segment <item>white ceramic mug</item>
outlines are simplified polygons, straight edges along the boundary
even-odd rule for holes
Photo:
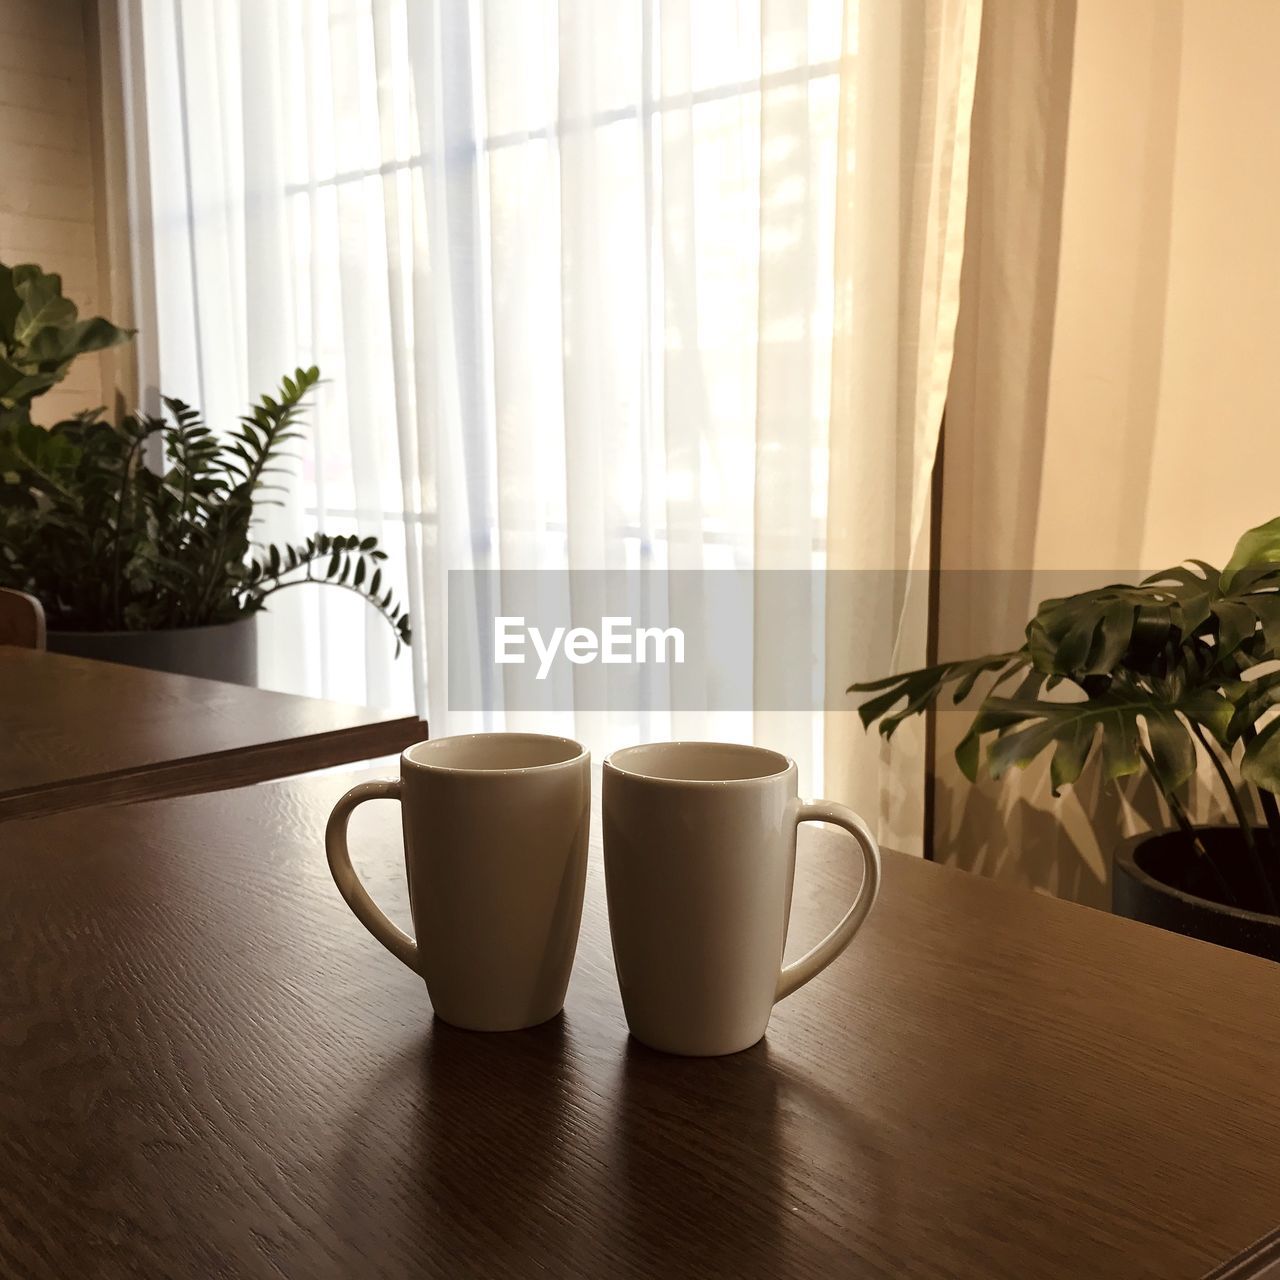
[[[815,976],[844,950],[872,907],[881,878],[878,846],[863,821],[846,807],[826,801],[803,803],[797,797],[797,768],[791,759],[770,750],[735,744],[677,742],[630,747],[613,753],[605,762],[603,786],[604,853],[610,926],[622,1000],[632,1035],[653,1048],[686,1055],[720,1055],[744,1050],[764,1036],[773,1005]],[[813,949],[785,969],[782,964],[793,886],[797,826],[806,820],[834,823],[852,834],[865,869],[860,893],[840,923]]]
[[[418,743],[402,752],[400,779],[367,782],[350,789],[335,806],[326,829],[326,852],[336,884],[355,915],[389,950],[424,979],[436,1015],[455,1026],[482,1031],[514,1030],[547,1021],[562,1009],[580,927],[590,820],[590,755],[579,743],[564,738],[522,733],[494,733],[444,738]],[[416,941],[400,930],[375,904],[351,868],[346,827],[356,805],[378,797],[401,800],[409,896]]]

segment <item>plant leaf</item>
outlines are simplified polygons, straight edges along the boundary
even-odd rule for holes
[[[1280,516],[1246,532],[1239,540],[1221,575],[1221,586],[1224,591],[1230,590],[1236,577],[1244,568],[1257,565],[1280,565]]]
[[[1143,713],[1157,781],[1166,792],[1174,792],[1181,788],[1194,773],[1196,766],[1195,744],[1187,728],[1176,714],[1166,708],[1150,708]]]
[[[1235,653],[1247,639],[1253,635],[1258,626],[1255,611],[1242,602],[1229,599],[1223,599],[1212,602],[1212,611],[1219,621],[1219,627],[1215,654],[1218,660]]]
[[[1089,756],[1099,727],[1098,723],[1085,720],[1076,721],[1065,735],[1060,735],[1050,766],[1051,789],[1054,797],[1060,793],[1061,788],[1077,781]]]
[[[988,699],[990,710],[1018,713],[1019,718],[1031,721],[1026,727],[1002,731],[987,753],[987,768],[993,778],[999,778],[1011,767],[1024,767],[1050,746],[1066,742],[1067,749],[1061,766],[1064,774],[1071,769],[1074,753],[1081,751],[1081,738],[1087,739],[1084,759],[1096,733],[1101,728],[1105,774],[1111,780],[1136,772],[1141,766],[1136,720],[1138,713],[1159,707],[1139,694],[1107,693],[1084,701],[1065,703],[1046,702],[1034,699]]]
[[[850,685],[847,692],[875,692],[876,696],[865,701],[859,708],[859,714],[866,728],[883,718],[879,731],[888,738],[904,718],[918,712],[935,700],[946,685],[954,681],[963,681],[1006,665],[1016,655],[1009,653],[960,662],[940,664],[930,667]],[[889,711],[904,699],[906,706],[890,715]]]
[[[1230,699],[1213,688],[1199,688],[1185,694],[1178,704],[1178,709],[1190,719],[1206,728],[1222,745],[1229,745],[1234,737],[1231,731],[1232,719],[1237,707]]]
[[[1271,721],[1247,746],[1241,762],[1240,771],[1245,781],[1271,792],[1280,792],[1280,719]]]

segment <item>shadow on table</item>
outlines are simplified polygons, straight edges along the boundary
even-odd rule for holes
[[[621,1175],[616,1211],[629,1230],[628,1244],[638,1274],[734,1275],[833,1274],[851,1264],[848,1240],[864,1236],[861,1228],[871,1224],[877,1235],[891,1235],[894,1199],[890,1162],[872,1125],[827,1090],[795,1072],[763,1042],[742,1053],[717,1059],[686,1059],[658,1053],[628,1039],[622,1064],[609,1146]],[[868,1204],[832,1202],[831,1191],[838,1185],[871,1187]]]
[[[586,1035],[579,1041],[564,1015],[542,1027],[507,1035],[478,1035],[435,1021],[427,1038],[380,1069],[343,1124],[329,1212],[345,1257],[359,1256],[362,1275],[400,1274],[407,1262],[424,1277],[476,1274],[625,1275],[765,1275],[849,1261],[842,1215],[882,1220],[893,1215],[890,1165],[872,1127],[833,1096],[769,1055],[767,1044],[721,1059],[684,1059],[652,1051],[630,1039],[617,1043]],[[847,1184],[875,1187],[867,1205],[832,1204],[827,1181],[833,1171]]]
[[[576,1140],[572,1106],[579,1091],[574,1071],[571,1034],[562,1016],[540,1027],[516,1033],[487,1035],[459,1030],[435,1018],[429,1035],[379,1069],[345,1115],[330,1188],[330,1213],[347,1267],[357,1256],[360,1276],[407,1275],[450,1277],[474,1274],[476,1258],[500,1273],[563,1256],[565,1230],[573,1230],[566,1172]]]
[[[610,1126],[605,1138],[606,1163],[614,1175],[606,1189],[609,1211],[639,1274],[783,1274],[787,1205],[778,1079],[763,1065],[763,1045],[724,1059],[690,1059],[661,1054],[628,1038],[619,1067]]]

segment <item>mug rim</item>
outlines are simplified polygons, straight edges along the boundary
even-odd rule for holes
[[[564,736],[520,731],[498,731],[448,735],[444,737],[423,739],[404,748],[400,757],[402,768],[411,768],[431,773],[475,777],[495,777],[532,774],[570,768],[589,758],[589,750],[576,740]],[[563,759],[530,765],[491,768],[440,764],[416,759],[410,754],[422,746],[501,739],[510,742],[529,742],[558,743],[573,750],[573,754]]]
[[[795,761],[784,753],[754,744],[713,740],[682,739],[634,744],[614,750],[603,762],[604,771],[651,785],[709,788],[738,787],[756,785],[782,778],[797,771]],[[617,762],[618,758],[633,752],[653,748],[669,748],[674,747],[696,747],[731,748],[773,758],[782,763],[773,772],[748,777],[719,779],[664,777],[638,771]]]

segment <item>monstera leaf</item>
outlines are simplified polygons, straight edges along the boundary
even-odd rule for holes
[[[1207,858],[1182,794],[1203,759],[1211,765],[1224,788],[1254,870],[1257,909],[1280,912],[1280,717],[1280,524],[1280,517],[1243,534],[1224,570],[1194,559],[1132,584],[1116,584],[1039,604],[1018,650],[941,664],[851,685],[849,691],[869,695],[859,708],[864,724],[889,737],[904,719],[931,708],[949,688],[957,704],[983,686],[977,712],[954,754],[963,773],[974,782],[983,766],[995,780],[1048,754],[1053,794],[1077,781],[1092,755],[1100,753],[1104,778],[1118,780],[1145,769],[1163,795],[1170,815],[1195,850]],[[1246,792],[1252,787],[1267,823],[1268,841],[1256,836]],[[1019,683],[1011,695],[1000,690],[1016,676]],[[1273,855],[1268,872],[1262,852]]]
[[[1276,518],[1245,533],[1239,540],[1222,574],[1223,589],[1228,591],[1245,570],[1254,569],[1280,568],[1280,518]]]
[[[1108,674],[1121,665],[1142,667],[1157,659],[1169,641],[1197,624],[1204,618],[1191,599],[1183,603],[1176,590],[1154,584],[1136,586],[1114,585],[1066,598],[1044,600],[1027,629],[1027,647],[1038,670],[1070,678]]]
[[[1049,772],[1054,793],[1078,780],[1095,746],[1100,743],[1104,773],[1108,781],[1130,776],[1147,763],[1164,789],[1176,792],[1195,772],[1196,746],[1191,725],[1201,723],[1201,716],[1217,714],[1198,699],[1171,705],[1136,686],[1118,687],[1077,701],[988,697],[956,754],[958,762],[972,782],[978,774],[978,742],[987,732],[997,734],[987,753],[987,771],[997,780],[1012,767],[1025,768],[1043,752],[1053,750]],[[1145,729],[1146,744],[1139,729]]]
[[[0,263],[0,410],[12,410],[29,405],[32,400],[63,379],[76,357],[129,341],[133,331],[117,327],[102,317],[80,320],[76,305],[63,295],[61,278],[29,263],[12,267]]]
[[[956,683],[954,700],[957,704],[965,699],[983,674],[1001,670],[1001,680],[1029,663],[1024,650],[958,662],[941,664],[919,670],[851,685],[849,692],[870,692],[875,695],[859,706],[859,714],[866,728],[879,719],[879,732],[888,739],[903,720],[932,704],[947,684]],[[893,707],[905,699],[905,705],[888,715]]]
[[[1205,734],[1229,754],[1244,742],[1241,766],[1247,780],[1280,791],[1280,730],[1272,728],[1274,709],[1280,705],[1280,672],[1267,666],[1280,660],[1280,518],[1245,533],[1224,571],[1194,559],[1132,584],[1115,584],[1071,596],[1044,600],[1027,626],[1024,646],[1015,651],[951,662],[852,685],[849,691],[872,694],[859,708],[864,723],[889,737],[903,720],[930,707],[950,685],[957,703],[965,700],[984,676],[996,676],[956,754],[963,771],[973,780],[979,770],[981,741],[995,735],[987,758],[994,777],[1052,747],[1054,787],[1074,782],[1097,741],[1101,741],[1108,778],[1122,777],[1147,762],[1163,787],[1180,787],[1194,768],[1196,741],[1209,750]],[[1013,697],[996,697],[997,688],[1015,675],[1023,682]]]
[[[1249,742],[1241,761],[1241,774],[1246,781],[1271,792],[1280,792],[1280,720],[1274,719]]]

